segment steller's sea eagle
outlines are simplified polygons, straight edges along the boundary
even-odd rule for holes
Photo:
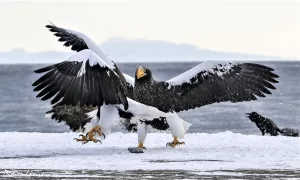
[[[144,67],[138,67],[135,74],[134,96],[135,100],[141,103],[158,108],[160,111],[167,112],[178,112],[196,108],[214,103],[226,102],[229,101],[234,103],[246,101],[257,100],[256,96],[261,97],[265,97],[265,94],[272,94],[268,89],[276,89],[271,83],[278,83],[278,81],[274,79],[280,77],[273,73],[273,69],[269,67],[262,65],[251,63],[222,62],[216,63],[206,61],[183,73],[167,81],[157,81],[153,79],[151,70]],[[177,140],[176,132],[171,132],[175,139],[169,145],[174,146],[182,143]]]
[[[157,81],[153,79],[151,71],[144,67],[138,67],[135,73],[135,78],[124,75],[126,81],[127,89],[132,94],[131,98],[140,103],[156,108],[161,111],[166,113],[170,113],[175,116],[177,112],[196,108],[213,103],[226,102],[239,102],[257,100],[256,96],[265,98],[265,94],[271,94],[270,89],[276,89],[271,83],[277,83],[278,75],[274,74],[272,68],[262,65],[252,63],[218,62],[207,61],[202,63],[187,71],[167,81]],[[72,50],[80,52],[89,49],[96,53],[100,53],[102,59],[112,62],[100,48],[96,47],[94,43],[85,35],[81,33],[57,27],[52,25],[46,26],[59,37],[59,41],[65,42],[65,46],[72,46]],[[171,118],[162,118],[159,120],[167,121],[167,126],[163,123],[158,123],[158,130],[163,124],[164,129],[170,128],[171,133],[174,138],[172,142],[167,144],[173,147],[184,142],[178,142],[178,138],[182,138],[190,124],[184,121],[172,121]],[[147,123],[138,123],[138,147],[144,147],[144,141],[146,137],[148,127]],[[77,98],[77,93],[73,92],[71,96],[66,93],[68,99]],[[82,88],[80,83],[76,83],[72,89]],[[90,73],[93,69],[85,68],[86,75]],[[97,94],[93,93],[93,98],[97,98]],[[94,78],[90,74],[87,79]],[[148,122],[153,119],[144,118]],[[65,67],[69,71],[73,68]],[[73,69],[74,72],[81,71]],[[117,67],[113,62],[113,67]]]

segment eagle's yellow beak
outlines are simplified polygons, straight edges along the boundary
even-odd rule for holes
[[[138,67],[137,71],[136,72],[137,79],[139,79],[144,76],[145,76],[145,69],[141,67]]]

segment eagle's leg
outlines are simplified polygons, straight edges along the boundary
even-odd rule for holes
[[[138,140],[138,147],[136,148],[147,149],[144,146],[144,142],[147,135],[148,130],[148,126],[145,122],[141,121],[138,124],[137,130]]]
[[[183,142],[179,142],[177,136],[176,138],[175,136],[173,141],[166,144],[168,146],[174,147],[173,148],[177,145],[186,144]]]
[[[87,136],[89,141],[92,141],[96,143],[98,142],[103,143],[99,140],[94,138],[95,133],[98,133],[101,137],[103,134],[103,136],[105,140],[105,135],[103,132],[102,134],[101,127],[98,125],[94,126],[86,135]]]

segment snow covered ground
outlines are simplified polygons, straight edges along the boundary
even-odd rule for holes
[[[90,142],[84,145],[73,140],[73,138],[78,137],[78,133],[31,133],[9,132],[2,132],[0,135],[0,171],[6,172],[10,169],[75,170],[115,170],[119,171],[134,170],[185,170],[204,175],[212,172],[224,174],[235,171],[247,170],[251,169],[260,170],[285,170],[298,172],[300,177],[300,138],[287,137],[279,136],[275,137],[265,136],[245,135],[228,132],[213,134],[198,133],[194,134],[187,134],[183,140],[186,144],[175,148],[165,147],[166,143],[172,140],[172,136],[168,133],[149,133],[146,140],[145,145],[147,148],[144,153],[138,154],[132,154],[127,151],[128,147],[133,147],[137,146],[137,135],[134,133],[114,133],[109,135],[103,142],[103,144]]]

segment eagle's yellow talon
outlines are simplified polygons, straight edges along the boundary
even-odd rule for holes
[[[105,139],[105,135],[101,132],[101,127],[98,125],[94,127],[85,135],[87,136],[89,141],[93,141],[95,143],[99,142],[102,143],[100,140],[94,138],[95,133],[98,133],[100,136],[103,135]]]
[[[82,140],[82,144],[85,144],[89,141],[86,136],[85,136],[81,134],[79,136],[83,138],[79,139],[81,138],[74,138],[74,140],[78,141],[76,142],[81,142]]]
[[[174,148],[175,146],[185,144],[185,142],[179,142],[177,138],[178,137],[174,137],[174,138],[173,142],[170,142],[166,144],[166,146],[170,146]]]
[[[85,135],[80,134],[79,136],[83,137],[81,139],[77,138],[74,138],[74,140],[76,140],[78,142],[82,142],[82,144],[86,144],[87,142],[92,141],[95,143],[99,142],[102,143],[99,139],[95,139],[94,137],[95,133],[98,133],[100,136],[103,135],[105,140],[105,135],[103,132],[102,134],[101,127],[98,125],[94,127]]]

